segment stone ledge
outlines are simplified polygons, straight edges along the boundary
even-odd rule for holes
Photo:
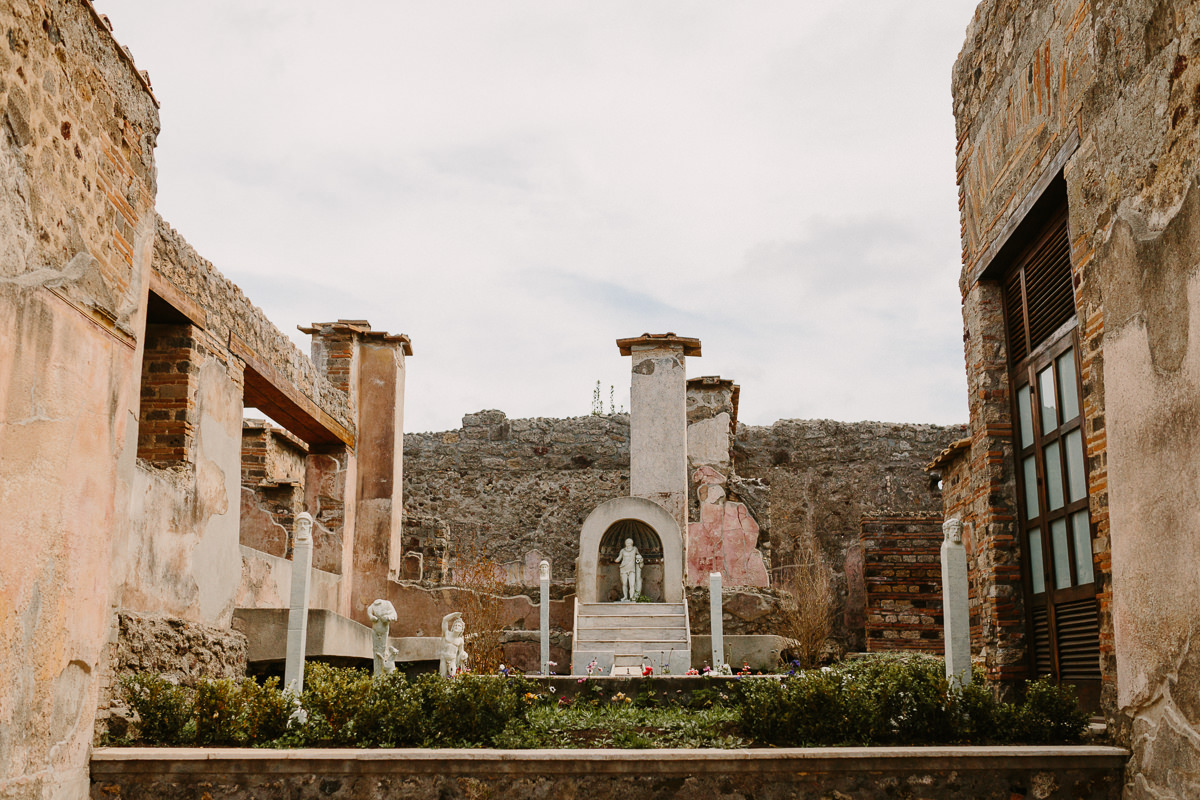
[[[1122,770],[1130,754],[1126,748],[1094,746],[1002,746],[888,747],[622,750],[618,749],[502,750],[488,749],[306,749],[276,750],[241,748],[95,748],[90,766],[94,780],[134,774],[160,773],[173,775],[254,773],[293,774],[459,774],[478,773],[586,775],[634,773],[653,763],[655,775],[691,775],[704,772],[923,771],[950,769],[964,771],[1072,769]]]
[[[742,750],[439,750],[423,749],[363,750],[97,749],[91,761],[92,800],[250,800],[254,798],[323,797],[332,800],[428,799],[502,797],[508,800],[544,800],[549,797],[626,798],[652,797],[661,800],[744,800],[748,798],[847,798],[881,800],[918,796],[930,800],[961,798],[1037,798],[1041,800],[1118,800],[1128,751],[1117,747],[1002,747],[750,749]]]

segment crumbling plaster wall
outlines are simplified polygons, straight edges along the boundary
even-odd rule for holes
[[[1196,513],[1200,475],[1200,346],[1195,341],[1200,305],[1200,198],[1196,187],[1200,154],[1200,4],[1187,0],[1044,0],[1030,3],[986,2],[979,6],[953,75],[963,216],[965,316],[971,336],[973,274],[1007,224],[1024,212],[1019,206],[1065,143],[1078,136],[1079,144],[1065,164],[1080,333],[1090,502],[1101,614],[1102,703],[1118,737],[1133,747],[1126,798],[1200,796],[1200,656],[1192,644],[1198,637],[1200,543]],[[972,430],[978,452],[984,420],[972,405]],[[1006,419],[987,420],[995,435]]]
[[[31,3],[20,0],[0,4],[0,245],[0,425],[0,553],[0,736],[0,797],[85,797],[88,792],[87,758],[98,695],[98,679],[110,615],[109,567],[114,538],[134,480],[139,344],[154,233],[154,143],[160,126],[155,101],[131,62],[87,4],[73,1]]]

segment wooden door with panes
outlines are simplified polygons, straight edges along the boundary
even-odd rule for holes
[[[1010,351],[1017,486],[1031,665],[1035,675],[1051,675],[1061,682],[1075,685],[1085,707],[1098,707],[1100,683],[1098,615],[1083,428],[1077,324],[1072,290],[1066,205],[1047,219],[1042,232],[1030,242],[1005,280],[1006,314]]]

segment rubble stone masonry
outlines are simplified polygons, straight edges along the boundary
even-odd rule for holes
[[[405,517],[436,518],[445,524],[450,553],[477,553],[502,563],[525,562],[525,554],[535,550],[551,560],[554,582],[573,582],[580,527],[591,510],[606,500],[628,495],[628,417],[624,415],[510,420],[501,411],[485,411],[464,416],[462,428],[450,432],[405,434]],[[890,508],[939,513],[941,494],[923,467],[951,442],[966,434],[963,426],[785,420],[768,427],[739,425],[733,460],[741,481],[732,481],[729,490],[746,503],[769,539],[775,565],[789,565],[796,543],[813,537],[834,577],[837,636],[845,649],[863,649],[864,591],[860,568],[850,589],[845,574],[847,559],[860,561],[859,522],[864,513]],[[855,599],[847,611],[847,592]]]

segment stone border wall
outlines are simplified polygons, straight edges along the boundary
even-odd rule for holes
[[[556,797],[625,798],[854,798],[858,800],[891,800],[896,797],[1065,800],[1115,800],[1120,796],[1123,768],[1129,751],[1112,747],[978,747],[757,749],[735,750],[528,750],[524,751],[429,749],[377,750],[350,749],[276,751],[245,749],[98,749],[93,753],[91,797],[95,800],[183,800],[203,796],[212,800],[240,800],[259,797],[321,797],[333,800],[372,800],[395,797],[422,799],[503,797],[512,800]]]

